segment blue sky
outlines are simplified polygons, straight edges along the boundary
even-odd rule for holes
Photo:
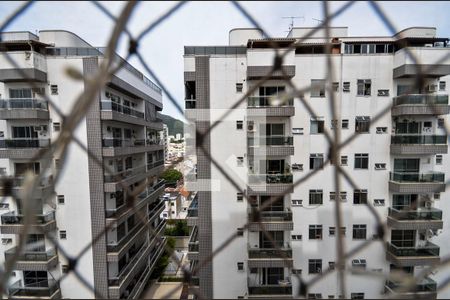
[[[252,25],[228,2],[192,2],[185,5],[171,17],[146,36],[139,46],[140,51],[149,65],[180,104],[184,107],[183,68],[183,45],[227,45],[229,30],[236,27],[248,27]],[[35,2],[31,8],[12,23],[6,30],[17,31],[24,30],[34,32],[46,29],[65,29],[76,33],[94,46],[105,46],[113,25],[113,23],[90,2],[61,2]],[[323,19],[321,2],[269,2],[240,2],[272,36],[286,36],[290,20],[282,18],[288,16],[298,16],[303,18],[295,20],[295,26],[316,26],[319,22],[313,19]],[[450,2],[379,2],[398,30],[413,26],[436,26],[439,36],[450,37]],[[391,35],[386,27],[375,14],[367,2],[358,2],[332,22],[333,26],[349,26],[349,35],[361,36],[380,35]],[[143,2],[138,5],[128,26],[129,30],[136,35],[162,13],[172,6],[175,2]],[[21,2],[0,2],[0,23],[18,6]],[[115,15],[119,14],[124,2],[101,2]],[[179,117],[177,112],[166,96],[164,96],[164,113]],[[123,36],[118,50],[119,54],[125,55],[127,38]],[[345,2],[330,2],[331,11],[338,9]],[[130,62],[142,71],[143,69],[135,59]]]

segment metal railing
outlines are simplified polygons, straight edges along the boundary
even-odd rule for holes
[[[434,208],[419,208],[415,210],[399,210],[392,208],[388,208],[388,215],[393,218],[399,220],[421,220],[419,221],[426,220],[442,220],[442,210]]]
[[[399,290],[399,293],[403,293],[412,292],[410,293],[419,292],[436,292],[437,286],[436,282],[430,278],[429,277],[425,277],[424,279],[417,282],[414,285],[412,289],[408,289],[404,284],[390,280],[386,280],[386,287],[388,288],[395,293],[395,290]],[[401,291],[405,289],[406,287],[406,291]]]
[[[106,183],[119,182],[123,180],[128,179],[133,176],[141,174],[143,174],[147,171],[145,166],[140,166],[142,167],[138,167],[129,169],[119,172],[112,174],[105,174],[104,176],[104,180]]]
[[[54,257],[56,257],[57,253],[55,249],[53,248],[46,251],[27,251],[20,254],[17,260],[20,261],[47,261]],[[18,247],[15,247],[5,251],[5,260],[8,260],[13,259],[14,255],[17,251],[19,251]]]
[[[128,275],[133,268],[137,267],[135,263],[141,258],[142,258],[142,254],[149,248],[149,244],[145,242],[140,247],[130,260],[127,263],[119,272],[119,274],[112,276],[108,279],[108,284],[111,286],[119,286],[127,275]]]
[[[445,174],[441,172],[416,173],[414,172],[390,172],[390,180],[392,181],[410,183],[444,183],[445,181]]]
[[[16,99],[0,99],[0,109],[30,109],[37,110],[35,109],[44,110],[48,110],[48,102],[45,100],[36,99],[32,98],[20,98]]]
[[[440,248],[440,247],[432,243],[427,241],[425,245],[421,246],[419,245],[415,247],[399,247],[391,243],[387,243],[388,251],[394,255],[403,257],[406,256],[420,257],[433,256],[439,256]]]
[[[293,146],[293,137],[291,136],[261,136],[257,137],[248,137],[248,146],[252,147],[253,146],[257,145],[274,146]]]
[[[249,218],[250,222],[260,222],[258,221],[267,222],[291,222],[292,220],[292,211],[288,208],[285,209],[281,211],[271,210],[267,209],[261,210],[256,207],[252,207],[254,208],[248,208],[247,213],[249,214]],[[254,220],[253,217],[256,217],[254,216],[259,217],[259,220]]]
[[[25,139],[20,138],[21,139],[17,138],[13,139],[0,139],[0,149],[8,149],[29,148],[48,148],[50,145],[50,139],[39,139],[23,138]]]
[[[447,144],[447,139],[449,138],[445,135],[406,135],[401,134],[403,135],[395,135],[391,136],[391,144],[430,144],[437,145],[435,144],[443,145]]]
[[[393,102],[394,106],[401,105],[447,105],[448,103],[448,95],[440,95],[418,94],[404,94],[406,95],[401,95],[393,98]]]
[[[157,167],[165,165],[164,164],[164,160],[165,159],[161,160],[150,163],[147,164],[147,169],[148,171],[152,169]]]
[[[143,119],[144,117],[144,113],[126,106],[116,103],[112,101],[104,100],[100,101],[101,106],[101,110],[106,111],[113,111],[118,112],[122,114],[128,115]]]
[[[287,174],[249,174],[248,176],[249,180],[249,184],[265,183],[268,184],[289,184],[293,183],[293,175],[289,173]]]
[[[250,295],[292,295],[292,285],[290,284],[289,286],[271,285],[269,285],[249,286],[248,289]]]
[[[38,297],[49,297],[55,294],[59,289],[59,285],[57,281],[53,280],[47,280],[32,284],[23,284],[21,279],[13,284],[8,288],[9,296],[13,296]]]
[[[260,248],[255,246],[251,246],[250,242],[248,245],[248,255],[249,259],[254,259],[277,258],[281,259],[286,258],[292,258],[292,249],[290,245],[290,243],[284,242],[278,243],[276,242],[277,247],[276,248],[270,247],[272,248]]]
[[[24,223],[25,217],[21,212],[17,213],[14,211],[1,215],[1,221],[2,225],[17,225],[15,224],[23,225]],[[39,213],[35,215],[36,223],[37,224],[45,224],[52,221],[55,221],[55,211],[51,211],[45,214]]]
[[[248,97],[248,101],[247,104],[249,108],[266,107],[292,107],[294,102],[292,98],[290,98],[282,99],[281,95],[278,96],[276,95],[272,96],[252,96]]]

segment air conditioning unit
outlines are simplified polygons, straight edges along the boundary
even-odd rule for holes
[[[425,208],[430,209],[431,209],[433,205],[433,201],[431,200],[427,200],[426,202],[425,200],[424,206]]]
[[[436,92],[437,90],[437,86],[436,84],[432,84],[430,85],[429,85],[427,89],[429,93],[430,92]]]
[[[247,127],[247,131],[250,132],[255,132],[255,127],[253,122],[248,122]]]

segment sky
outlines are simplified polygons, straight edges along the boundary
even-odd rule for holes
[[[228,45],[228,32],[233,28],[254,26],[229,2],[188,2],[169,18],[144,37],[139,45],[139,49],[145,60],[177,102],[184,108],[184,95],[183,74],[184,70],[183,57],[184,46],[215,45]],[[74,32],[94,46],[105,46],[113,27],[114,23],[91,2],[50,2],[40,1],[34,3],[26,12],[12,22],[6,31],[29,31],[35,33],[40,30],[62,29]],[[285,17],[299,17],[294,20],[294,26],[304,27],[317,26],[323,18],[321,2],[270,1],[252,2],[239,2],[259,23],[270,36],[286,37],[291,20]],[[438,36],[443,37],[450,37],[450,2],[403,2],[378,2],[398,30],[413,26],[427,26],[436,27]],[[389,30],[376,14],[368,2],[357,2],[331,22],[331,26],[346,26],[350,36],[392,35]],[[160,2],[140,2],[126,27],[135,36],[176,3],[168,1]],[[0,2],[0,25],[22,3],[12,2]],[[183,117],[171,103],[167,95],[163,94],[163,113],[179,118]],[[123,6],[124,2],[100,2],[114,15],[118,16]],[[123,34],[117,51],[120,55],[126,56],[128,39]],[[331,13],[346,3],[345,2],[329,2]],[[146,75],[144,69],[136,59],[129,61]]]

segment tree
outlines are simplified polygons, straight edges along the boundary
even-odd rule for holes
[[[177,170],[172,168],[165,171],[163,173],[160,177],[168,182],[175,182],[182,178],[182,176],[183,176],[181,172]]]

